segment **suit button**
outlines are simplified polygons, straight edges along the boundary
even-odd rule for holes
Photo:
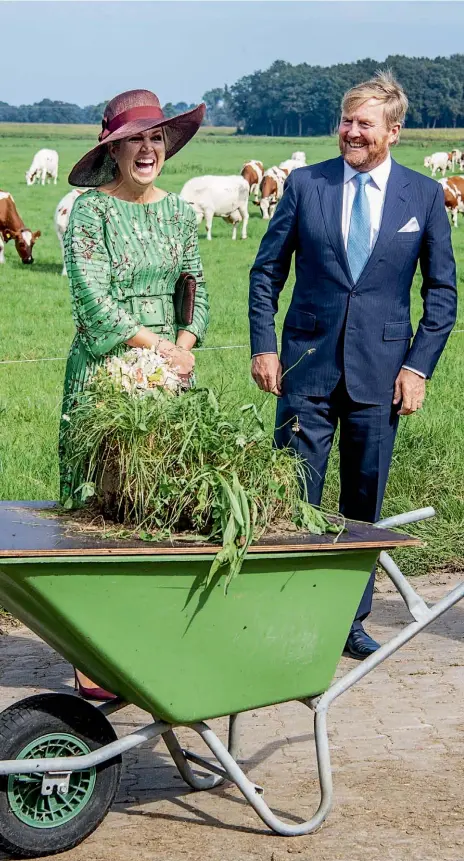
[[[351,296],[355,297],[359,294],[357,292],[353,290],[351,293]]]

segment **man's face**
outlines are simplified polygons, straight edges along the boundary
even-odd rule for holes
[[[350,113],[346,112],[342,114],[339,129],[339,143],[340,151],[345,161],[357,171],[366,172],[374,168],[383,162],[387,156],[391,145],[396,143],[400,129],[400,124],[396,124],[389,130],[385,124],[384,105],[376,99],[372,98],[363,103]]]

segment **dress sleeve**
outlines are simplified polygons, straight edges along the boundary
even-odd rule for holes
[[[105,242],[104,221],[103,214],[84,197],[76,201],[72,210],[68,227],[64,237],[66,270],[70,280],[72,311],[77,331],[87,351],[95,358],[106,354],[120,344],[132,338],[140,328],[140,323],[120,305],[110,292],[111,274],[111,262]]]
[[[197,336],[197,346],[204,340],[209,320],[209,303],[199,251],[197,226],[195,213],[190,208],[186,216],[186,230],[183,253],[182,270],[191,273],[195,277],[197,284],[195,296],[195,305],[192,324],[181,328]]]

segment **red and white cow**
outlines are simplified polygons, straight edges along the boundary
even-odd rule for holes
[[[250,196],[254,193],[254,201],[257,201],[259,197],[259,192],[264,173],[264,164],[260,161],[253,160],[245,163],[244,164],[241,171],[241,175],[249,184],[250,190],[249,192]]]
[[[55,186],[57,182],[58,172],[58,165],[59,157],[56,151],[49,149],[41,149],[35,155],[29,169],[26,173],[26,182],[28,186],[34,184],[36,180],[40,181],[43,186],[46,179],[53,179]]]
[[[437,181],[443,186],[445,201],[445,207],[450,213],[454,227],[458,227],[458,212],[464,213],[464,177],[456,176],[441,179]]]
[[[55,211],[54,220],[55,228],[62,252],[63,258],[63,266],[62,275],[66,276],[67,273],[64,261],[64,245],[63,238],[68,225],[71,211],[75,201],[83,192],[79,189],[73,189],[64,196],[58,204]]]
[[[286,168],[282,168],[274,166],[265,171],[261,185],[261,200],[253,202],[260,206],[263,219],[269,220],[273,215],[278,202],[281,198],[283,193],[284,184],[289,172]]]
[[[247,226],[249,217],[248,208],[248,203],[250,187],[247,181],[240,175],[222,176],[207,175],[190,179],[184,185],[180,193],[180,197],[190,204],[195,211],[198,225],[205,219],[207,239],[212,240],[211,232],[213,217],[220,217],[233,225],[232,240],[236,240],[237,224],[242,222],[242,228],[241,239],[247,239]]]
[[[32,250],[34,243],[42,235],[40,231],[33,232],[26,228],[22,220],[17,211],[13,198],[10,193],[0,190],[0,264],[5,263],[4,250],[4,243],[13,240],[19,256],[24,264],[33,264]]]

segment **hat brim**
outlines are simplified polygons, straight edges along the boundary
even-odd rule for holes
[[[103,141],[82,157],[71,170],[68,179],[69,185],[84,187],[97,187],[111,181],[114,177],[114,163],[108,154],[107,144],[153,128],[163,128],[165,133],[166,150],[165,159],[170,158],[186,145],[199,129],[205,113],[206,107],[204,102],[191,110],[173,117],[160,120],[146,119],[132,120],[110,135]]]

